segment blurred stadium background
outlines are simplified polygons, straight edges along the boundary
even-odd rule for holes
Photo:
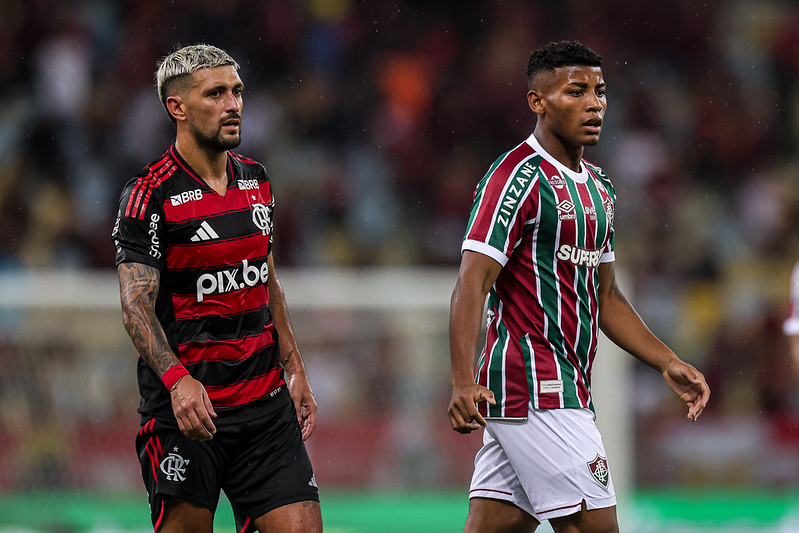
[[[625,274],[626,290],[652,330],[704,372],[713,388],[712,402],[698,424],[687,424],[683,408],[654,372],[603,345],[595,388],[602,397],[599,414],[620,491],[620,519],[627,532],[799,531],[799,375],[791,363],[780,327],[786,312],[789,271],[799,256],[799,5],[777,0],[638,1],[402,0],[202,1],[0,0],[0,375],[0,532],[151,531],[132,441],[138,420],[133,348],[121,325],[110,232],[121,185],[169,144],[172,131],[153,90],[154,63],[177,44],[208,42],[223,47],[239,59],[246,87],[242,152],[266,163],[276,190],[276,260],[320,407],[320,425],[309,443],[322,493],[326,530],[341,533],[460,532],[467,511],[466,491],[479,436],[461,437],[449,430],[445,415],[449,394],[447,311],[473,188],[495,157],[530,134],[534,121],[525,103],[525,64],[529,50],[550,40],[579,39],[603,55],[610,106],[601,143],[585,155],[606,169],[617,187],[617,262]],[[220,531],[233,530],[224,504],[220,506]]]

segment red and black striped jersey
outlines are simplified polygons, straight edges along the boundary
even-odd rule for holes
[[[227,171],[229,179],[226,195],[220,195],[195,173],[172,145],[162,157],[148,165],[124,187],[112,236],[116,251],[116,263],[133,262],[149,265],[160,270],[160,288],[156,304],[156,312],[171,348],[193,377],[202,382],[219,417],[215,424],[233,423],[262,416],[286,388],[279,362],[277,336],[268,307],[268,258],[272,244],[272,215],[274,204],[270,181],[261,163],[228,151]],[[141,397],[139,412],[146,417],[166,415],[173,420],[170,396],[156,373],[139,357],[137,372]]]

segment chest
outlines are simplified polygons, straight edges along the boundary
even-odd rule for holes
[[[273,201],[268,180],[240,179],[230,185],[224,196],[208,187],[191,186],[174,189],[164,201],[164,209],[167,250],[167,263],[183,269],[201,269],[208,265],[216,265],[237,263],[246,258],[252,259],[268,255],[271,241]]]
[[[555,173],[546,177],[540,181],[538,191],[539,211],[536,225],[540,236],[550,242],[554,242],[556,246],[565,244],[588,250],[598,250],[604,247],[612,231],[613,217],[613,201],[609,192],[600,181],[590,178],[584,183],[577,182]]]

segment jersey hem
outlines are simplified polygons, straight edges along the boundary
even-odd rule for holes
[[[503,252],[484,242],[471,239],[465,239],[461,248],[461,253],[467,250],[483,254],[497,261],[501,266],[505,266],[509,259]]]

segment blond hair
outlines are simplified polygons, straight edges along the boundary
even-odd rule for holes
[[[176,50],[165,57],[160,61],[155,75],[159,99],[166,110],[167,93],[174,82],[189,76],[200,69],[231,65],[237,70],[241,67],[226,51],[211,45],[203,44],[196,44],[183,47]]]

